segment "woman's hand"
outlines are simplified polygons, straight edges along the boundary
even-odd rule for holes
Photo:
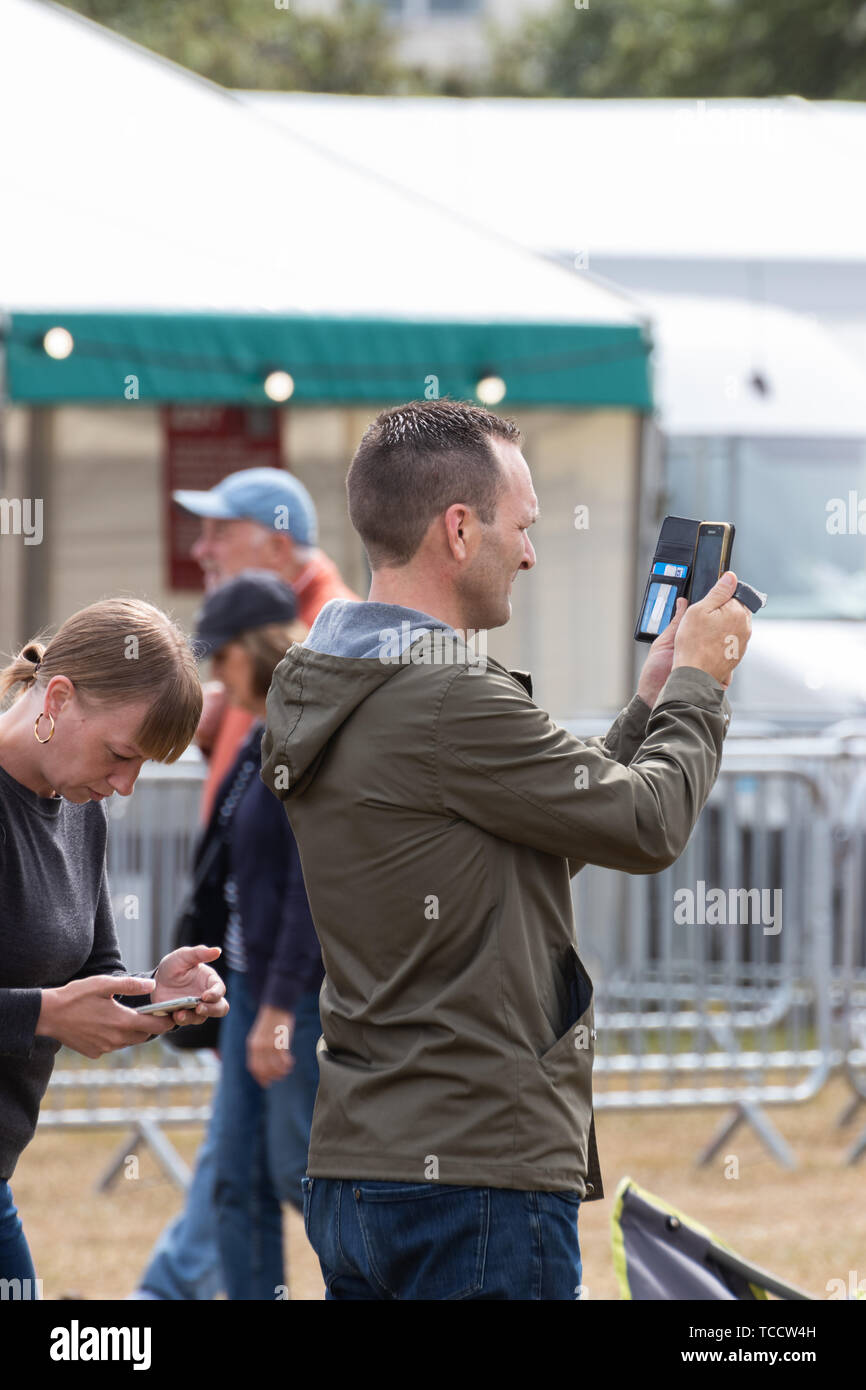
[[[157,970],[152,1002],[156,1003],[184,996],[201,996],[201,1001],[194,1010],[179,1010],[171,1016],[174,1024],[202,1024],[207,1017],[222,1018],[229,1012],[229,1005],[225,997],[225,984],[217,972],[205,962],[217,959],[222,951],[217,947],[195,946],[179,948],[162,959]]]
[[[170,1018],[138,1014],[136,1010],[118,1003],[112,996],[116,994],[131,995],[149,995],[154,985],[151,980],[134,977],[97,975],[56,988],[41,990],[42,1004],[35,1035],[50,1037],[87,1057],[95,1059],[110,1051],[130,1045],[143,1043],[159,1033],[170,1031],[173,1025]]]
[[[289,1074],[294,1066],[294,1059],[290,1051],[294,1025],[294,1017],[290,1012],[266,1005],[261,1005],[246,1041],[247,1068],[259,1085],[265,1087]]]

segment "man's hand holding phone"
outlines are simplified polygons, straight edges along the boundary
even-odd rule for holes
[[[751,614],[744,604],[732,598],[738,582],[733,571],[726,571],[701,601],[689,605],[678,624],[675,635],[672,667],[685,666],[704,670],[726,688],[730,685],[732,674],[743,657],[751,635]]]
[[[652,709],[658,696],[672,669],[676,634],[680,623],[688,606],[687,599],[681,598],[676,601],[674,615],[664,631],[655,639],[650,647],[640,675],[637,691],[638,696]]]

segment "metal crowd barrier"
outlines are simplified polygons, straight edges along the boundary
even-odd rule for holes
[[[750,1123],[780,1163],[793,1168],[795,1158],[764,1112],[766,1107],[810,1100],[835,1070],[845,1075],[853,1094],[840,1123],[848,1123],[866,1102],[866,937],[862,911],[866,896],[866,738],[727,739],[720,778],[678,863],[656,875],[633,876],[587,866],[572,881],[580,950],[596,986],[595,1106],[599,1109],[724,1108],[730,1112],[699,1160],[706,1163],[742,1122]],[[146,766],[130,799],[111,799],[108,865],[121,950],[129,970],[147,970],[171,947],[172,926],[188,883],[193,844],[198,831],[203,764],[185,759],[171,766]],[[210,1052],[178,1054],[159,1041],[91,1063],[62,1049],[42,1110],[41,1125],[62,1128],[128,1126],[129,1133],[100,1183],[105,1186],[137,1147],[148,1143],[167,1173],[182,1185],[189,1175],[163,1131],[173,1125],[205,1122],[218,1065]],[[866,1129],[847,1153],[852,1163],[866,1150]]]
[[[629,876],[587,867],[572,881],[580,949],[596,984],[596,1053],[594,1089],[597,1109],[657,1109],[669,1107],[729,1107],[731,1112],[698,1160],[707,1163],[741,1123],[748,1121],[780,1163],[794,1168],[794,1155],[764,1113],[764,1106],[802,1102],[815,1096],[833,1071],[842,1067],[856,1095],[845,1119],[865,1100],[866,977],[862,915],[866,861],[866,776],[859,748],[839,738],[727,740],[720,776],[682,857],[656,876]],[[848,1156],[852,1162],[866,1146],[866,1134]]]
[[[122,1128],[127,1132],[97,1183],[98,1190],[106,1190],[142,1147],[148,1147],[167,1176],[185,1191],[191,1177],[188,1167],[164,1132],[167,1127],[206,1124],[210,1117],[212,1089],[220,1074],[215,1054],[207,1049],[182,1054],[169,1048],[160,1038],[139,1047],[124,1049],[94,1061],[62,1048],[40,1113],[39,1128],[86,1130]]]
[[[190,870],[195,842],[200,828],[201,794],[207,767],[198,755],[182,758],[172,765],[145,764],[130,798],[113,797],[109,800],[108,861],[109,881],[121,952],[125,963],[133,972],[147,970],[172,948],[172,933],[178,910],[189,886]]]
[[[866,1103],[866,924],[862,907],[866,900],[866,773],[855,779],[849,789],[836,835],[840,902],[840,968],[835,1000],[840,1019],[845,1077],[853,1092],[852,1099],[839,1118],[840,1126],[847,1125]],[[866,766],[866,738],[854,732],[847,741],[849,756]],[[853,1163],[866,1152],[866,1127],[849,1148],[848,1161]]]

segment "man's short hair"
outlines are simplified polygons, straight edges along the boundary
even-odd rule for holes
[[[349,516],[365,547],[371,570],[405,565],[415,556],[432,520],[457,502],[472,507],[483,525],[492,524],[504,483],[501,466],[490,444],[493,435],[519,445],[522,434],[516,425],[475,404],[444,399],[414,401],[382,411],[366,430],[346,476]]]

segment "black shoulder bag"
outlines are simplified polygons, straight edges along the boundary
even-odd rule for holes
[[[229,788],[220,799],[200,840],[195,855],[191,889],[177,917],[173,932],[173,948],[203,944],[223,948],[229,908],[225,900],[224,887],[229,870],[228,839],[233,815],[251,777],[260,768],[260,756],[255,758],[255,749],[248,740],[236,761],[234,772],[227,775],[225,785]],[[173,1047],[183,1051],[218,1047],[220,1019],[207,1018],[203,1024],[182,1026],[162,1036]],[[225,957],[221,956],[213,966],[225,981]],[[260,750],[261,730],[256,744]]]

